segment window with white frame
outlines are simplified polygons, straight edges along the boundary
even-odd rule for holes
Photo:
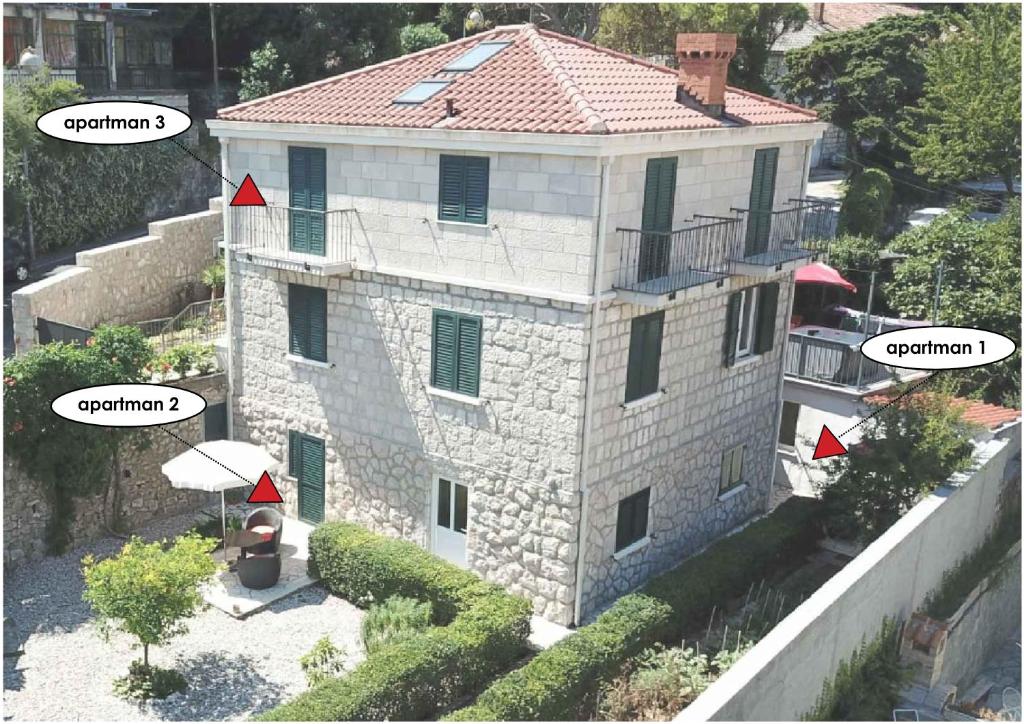
[[[744,445],[742,444],[728,450],[723,454],[720,478],[720,495],[742,484],[743,482],[743,465]]]
[[[744,289],[740,293],[740,300],[739,323],[736,338],[735,358],[739,359],[749,356],[754,353],[754,348],[756,336],[757,310],[759,291],[759,287],[755,286]]]

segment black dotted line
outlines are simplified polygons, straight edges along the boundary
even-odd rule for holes
[[[199,157],[188,148],[173,138],[167,139],[169,140],[217,175],[229,184],[238,190],[238,185],[226,178],[215,168]]]
[[[896,403],[903,398],[917,390],[919,388],[935,379],[939,374],[938,370],[932,375],[917,383],[866,417],[862,420],[838,435],[837,437],[841,437],[879,414],[890,406]]]
[[[212,457],[169,430],[162,426],[157,426],[162,430],[205,457],[238,477],[239,479],[244,481],[251,485],[255,485],[256,484],[246,479],[234,470]]]

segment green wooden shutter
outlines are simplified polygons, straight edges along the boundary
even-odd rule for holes
[[[755,151],[749,206],[746,242],[746,255],[755,254],[766,251],[771,229],[771,212],[773,208],[779,148],[768,148]]]
[[[309,350],[309,324],[307,294],[310,288],[300,285],[290,284],[288,288],[289,294],[288,302],[289,328],[289,353],[307,358]]]
[[[325,478],[325,448],[324,441],[303,434],[300,441],[301,449],[301,457],[299,473],[299,510],[300,518],[313,522],[321,522],[324,518]]]
[[[307,149],[293,147],[289,147],[288,151],[289,163],[289,205],[293,209],[289,212],[290,232],[290,250],[302,253],[308,252],[309,226],[309,217],[305,212],[293,210],[309,208],[310,203],[308,158]]]
[[[292,477],[298,477],[301,464],[301,448],[300,435],[297,431],[288,430],[288,474]]]
[[[307,301],[308,337],[308,343],[307,358],[323,362],[327,362],[327,353],[326,349],[327,343],[326,333],[327,321],[327,296],[326,289],[320,288],[308,288],[306,297]]]
[[[672,228],[677,165],[677,158],[649,158],[646,169],[644,201],[641,222],[643,231],[660,232],[642,235],[638,261],[638,280],[643,281],[668,275],[671,250],[671,238],[668,234]]]
[[[773,347],[777,309],[780,285],[776,282],[761,284],[758,294],[758,302],[756,336],[754,344],[754,353],[760,353],[770,351]]]
[[[740,319],[740,309],[742,296],[742,292],[737,292],[729,295],[727,306],[726,326],[723,349],[724,353],[724,365],[728,367],[735,363],[736,345]]]
[[[625,401],[629,402],[658,391],[659,381],[664,311],[632,319],[629,354],[627,368],[626,394]]]
[[[431,384],[436,388],[454,391],[456,386],[456,347],[457,327],[456,314],[440,310],[434,310],[433,317],[432,364]]]
[[[465,157],[464,168],[465,179],[464,186],[463,221],[471,223],[485,224],[487,220],[487,213],[489,178],[489,159],[485,157]]]
[[[324,256],[326,252],[326,229],[324,212],[326,211],[326,150],[319,148],[307,149],[308,159],[308,180],[309,208],[322,213],[308,213],[308,253]]]
[[[439,201],[438,217],[440,220],[463,221],[463,201],[465,157],[457,156],[441,155],[440,160]]]
[[[458,317],[457,340],[458,349],[456,367],[456,392],[471,396],[478,396],[479,390],[480,357],[481,349],[481,319],[477,317],[460,316]]]

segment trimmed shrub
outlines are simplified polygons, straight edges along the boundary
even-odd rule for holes
[[[838,226],[838,234],[877,238],[885,228],[886,217],[893,194],[893,185],[889,176],[882,170],[870,168],[852,179],[842,201]]]
[[[428,627],[431,619],[431,607],[429,602],[419,602],[414,599],[397,596],[392,596],[382,603],[371,606],[361,624],[361,637],[367,654],[372,654],[385,646],[414,636]]]
[[[656,641],[675,642],[704,623],[712,608],[746,592],[751,583],[771,575],[812,550],[820,535],[819,504],[815,499],[791,498],[770,514],[736,534],[718,541],[704,552],[684,561],[676,568],[651,580],[641,592],[624,596],[588,626],[537,655],[529,663],[495,682],[470,706],[452,713],[446,720],[461,721],[568,720],[588,717],[600,685],[618,674],[623,664]]]
[[[344,678],[332,678],[257,718],[267,721],[428,720],[462,697],[477,690],[522,653],[529,632],[531,604],[407,542],[389,539],[348,523],[328,523],[317,528],[310,536],[310,569],[334,593],[362,606],[397,595],[431,602],[435,627],[379,648]]]

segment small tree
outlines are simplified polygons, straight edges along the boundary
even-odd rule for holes
[[[893,193],[893,184],[888,174],[880,169],[868,169],[854,177],[848,186],[841,205],[838,228],[839,233],[878,239],[885,227],[886,216]]]
[[[140,676],[153,676],[154,672],[149,663],[149,646],[163,643],[186,630],[184,620],[193,616],[204,604],[198,587],[216,574],[217,566],[211,555],[218,541],[193,534],[178,537],[169,548],[164,541],[147,543],[136,537],[131,538],[116,556],[97,563],[90,554],[81,560],[86,587],[82,598],[89,603],[97,617],[100,633],[106,638],[116,628],[136,637],[143,649]]]
[[[244,101],[256,99],[291,87],[295,83],[290,64],[281,62],[277,50],[269,40],[264,46],[251,52],[249,66],[241,69],[241,80],[239,94],[239,100]]]
[[[204,269],[202,273],[202,283],[211,289],[211,302],[217,298],[219,292],[223,292],[225,281],[225,267],[223,258],[216,261]]]
[[[409,24],[402,28],[400,34],[401,50],[403,54],[415,52],[443,44],[449,41],[449,37],[436,25],[432,23]]]
[[[962,410],[947,393],[930,391],[911,395],[895,404],[884,407],[865,423],[860,443],[852,447],[848,454],[826,463],[829,479],[820,488],[829,533],[834,536],[867,542],[880,536],[922,497],[954,473],[967,467],[972,459],[971,427],[962,420]]]

